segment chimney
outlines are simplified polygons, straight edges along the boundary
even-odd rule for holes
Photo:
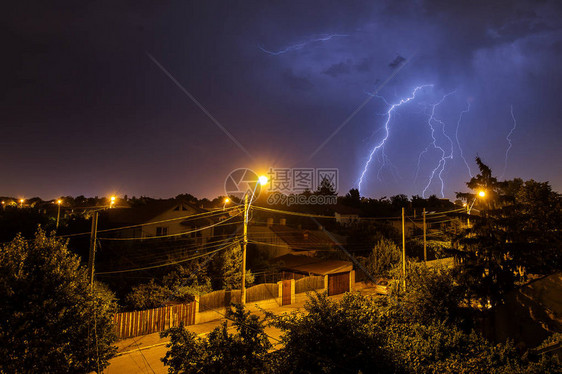
[[[285,226],[286,224],[286,220],[285,218],[281,218],[280,221],[280,225]]]

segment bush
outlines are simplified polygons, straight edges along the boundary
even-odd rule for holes
[[[79,373],[103,370],[116,350],[112,345],[115,339],[112,319],[115,309],[114,296],[108,289],[97,283],[92,288],[89,283],[86,269],[80,266],[79,258],[70,252],[62,240],[47,236],[40,229],[33,241],[24,241],[20,235],[0,250],[0,372],[5,373],[32,372],[72,372]]]

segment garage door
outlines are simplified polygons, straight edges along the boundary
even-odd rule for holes
[[[350,275],[349,271],[344,273],[329,274],[328,279],[328,295],[330,296],[340,294],[349,291]]]

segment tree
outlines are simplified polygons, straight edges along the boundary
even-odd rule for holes
[[[458,325],[462,323],[466,322],[464,310],[460,305],[464,304],[462,286],[455,282],[456,277],[455,270],[450,270],[443,268],[432,269],[422,264],[409,263],[406,280],[407,288],[401,296],[402,307],[406,312],[409,318],[418,323],[423,323],[427,324],[437,321],[445,323]]]
[[[383,237],[374,246],[371,253],[366,260],[366,267],[372,276],[381,276],[388,277],[389,273],[393,266],[400,263],[401,259],[401,251],[393,241]]]
[[[422,321],[414,316],[404,307],[405,301],[388,298],[375,299],[348,292],[339,302],[330,300],[324,295],[313,295],[305,306],[306,312],[295,312],[291,314],[278,316],[269,314],[273,325],[279,327],[284,333],[281,338],[284,346],[274,355],[272,373],[338,373],[342,372],[419,373],[527,373],[560,372],[562,367],[556,358],[545,357],[530,359],[529,355],[521,356],[511,343],[494,345],[475,332],[466,332],[453,325],[431,317],[431,313]]]
[[[561,268],[561,259],[559,249],[562,242],[562,201],[560,195],[552,191],[548,183],[539,183],[532,180],[525,182],[519,179],[500,182],[493,176],[490,168],[477,158],[480,173],[471,179],[466,185],[474,191],[485,190],[484,198],[477,198],[476,194],[464,193],[457,193],[458,198],[462,198],[479,211],[479,215],[471,215],[470,219],[473,225],[465,230],[454,242],[458,250],[456,254],[463,264],[460,280],[465,284],[471,284],[469,297],[475,297],[483,305],[494,305],[501,302],[505,293],[514,288],[517,282],[524,281],[528,271],[545,274]]]
[[[148,283],[144,283],[134,286],[125,298],[125,303],[128,308],[135,310],[140,310],[160,307],[165,305],[170,302],[186,302],[193,301],[195,295],[207,293],[212,291],[211,283],[203,263],[195,260],[176,267],[176,268],[165,275],[159,280],[151,279]]]
[[[10,243],[3,246],[0,250],[0,333],[0,372],[62,372],[79,373],[103,370],[116,350],[112,345],[115,339],[113,323],[114,297],[103,285],[97,283],[92,286],[89,284],[86,269],[80,266],[79,258],[68,250],[65,242],[54,237],[48,237],[42,230],[38,230],[34,240],[26,241],[19,235]]]
[[[216,256],[211,265],[210,273],[215,282],[215,286],[216,288],[229,290],[241,288],[242,275],[241,271],[242,267],[242,250],[239,244],[235,244],[223,251]],[[254,276],[248,269],[246,272],[246,287],[250,286],[254,281]]]
[[[229,333],[227,322],[216,328],[204,339],[189,331],[182,325],[176,328],[172,328],[162,333],[162,337],[170,337],[170,342],[167,346],[169,350],[162,360],[165,366],[169,366],[169,373],[173,374],[208,373],[260,373],[268,371],[268,350],[272,347],[264,330],[263,321],[243,309],[242,305],[236,305],[234,309],[230,309],[227,314],[227,318],[232,321],[236,331],[235,335]]]
[[[340,302],[329,300],[326,294],[311,295],[305,306],[305,312],[296,311],[290,314],[278,315],[268,314],[272,325],[282,330],[283,334],[281,338],[284,347],[277,352],[277,373],[333,373],[348,372],[352,373],[363,372],[394,372],[394,366],[385,348],[385,336],[381,318],[373,300],[356,294],[346,294]]]

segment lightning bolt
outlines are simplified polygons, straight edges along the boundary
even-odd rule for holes
[[[517,124],[514,114],[513,109],[513,105],[510,106],[510,111],[513,122],[513,126],[510,131],[506,137],[506,139],[509,145],[505,153],[505,159],[503,172],[500,178],[501,179],[503,179],[506,171],[508,160],[508,156],[509,152],[512,147],[512,144],[511,137],[516,128]]]
[[[339,37],[347,37],[350,35],[342,34],[321,34],[311,39],[294,44],[287,47],[281,50],[277,51],[272,51],[265,48],[260,44],[258,44],[258,48],[265,53],[273,56],[277,56],[289,52],[299,50],[312,43],[328,41],[334,38]]]
[[[455,90],[443,96],[441,100],[432,105],[431,114],[428,120],[428,124],[431,130],[431,135],[433,140],[427,148],[420,155],[419,160],[422,154],[431,147],[441,152],[441,157],[436,167],[432,170],[427,184],[422,193],[422,197],[425,197],[427,190],[433,182],[436,172],[441,184],[441,189],[440,189],[442,197],[444,197],[444,182],[442,176],[442,174],[445,169],[447,160],[453,158],[453,144],[452,140],[445,132],[445,123],[435,117],[435,113],[436,107],[443,103],[447,97],[455,93],[457,91]],[[450,151],[447,156],[445,149],[437,144],[437,140],[435,136],[435,128],[433,122],[441,125],[442,134],[446,137],[450,144]]]
[[[458,121],[457,120],[457,125],[455,134],[456,140],[460,153],[460,155],[464,162],[467,168],[470,177],[472,178],[473,176],[469,165],[463,154],[463,150],[460,144],[458,134],[460,125],[463,115],[469,112],[470,110],[470,103],[467,99],[467,108],[460,113]]]
[[[374,156],[380,148],[384,163],[387,158],[384,152],[384,146],[389,136],[389,124],[395,109],[407,103],[415,98],[417,93],[422,89],[426,87],[433,87],[433,85],[423,85],[415,88],[413,91],[411,96],[400,100],[397,104],[392,104],[388,110],[385,115],[387,116],[384,126],[385,134],[383,138],[371,151],[369,155],[368,159],[365,164],[363,170],[359,179],[358,188],[361,193],[361,186],[363,182],[365,175]],[[380,168],[379,173],[380,175]]]

